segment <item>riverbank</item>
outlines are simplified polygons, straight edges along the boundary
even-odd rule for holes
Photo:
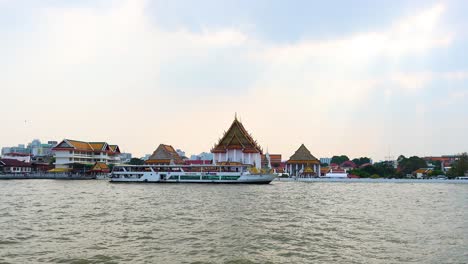
[[[39,179],[50,179],[71,180],[88,180],[95,179],[95,177],[94,176],[90,176],[78,174],[55,173],[54,173],[34,173],[30,174],[0,174],[0,180],[6,180]]]
[[[280,182],[335,182],[358,183],[455,183],[468,184],[468,180],[459,180],[429,179],[387,179],[381,178],[377,179],[367,178],[277,178],[273,181]]]

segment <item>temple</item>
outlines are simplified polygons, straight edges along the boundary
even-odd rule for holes
[[[219,141],[211,150],[213,157],[214,164],[220,165],[229,164],[233,165],[238,164],[249,164],[259,169],[261,168],[261,159],[263,152],[262,148],[258,144],[247,131],[239,120],[236,117],[228,130]]]
[[[321,168],[320,167],[320,161],[310,153],[310,152],[303,143],[299,148],[290,158],[286,163],[286,171],[290,176],[301,177],[319,177]]]
[[[160,144],[158,147],[149,158],[145,163],[147,164],[158,165],[171,165],[182,164],[184,163],[182,159],[171,145]]]

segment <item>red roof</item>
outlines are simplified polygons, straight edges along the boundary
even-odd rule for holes
[[[357,165],[353,162],[348,160],[348,161],[343,162],[341,165],[341,167],[348,167],[355,168],[356,166]]]
[[[361,165],[360,168],[364,168],[365,167],[373,165],[370,163],[365,163]]]
[[[28,163],[14,159],[0,159],[0,161],[4,166],[9,167],[31,167],[31,165],[32,164]]]

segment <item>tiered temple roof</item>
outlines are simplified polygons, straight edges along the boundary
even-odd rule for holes
[[[106,163],[102,162],[96,162],[93,166],[91,170],[91,172],[106,173],[110,172],[110,168],[109,167]]]
[[[58,144],[52,149],[55,150],[66,150],[83,151],[87,152],[102,151],[110,153],[120,153],[120,149],[119,149],[118,145],[109,145],[108,143],[104,142],[88,142],[75,140],[65,139]]]
[[[320,161],[310,153],[310,151],[306,148],[304,144],[302,144],[299,148],[290,158],[287,163],[291,164],[320,164]]]
[[[146,162],[148,164],[172,164],[170,163],[178,164],[182,164],[184,163],[182,159],[179,155],[171,145],[160,144],[158,147],[149,158]]]
[[[258,153],[262,154],[263,152],[262,148],[258,144],[253,138],[247,131],[241,122],[236,118],[235,119],[228,130],[228,131],[224,133],[222,138],[219,141],[211,150],[212,153],[226,153],[230,149],[241,149],[245,153]]]

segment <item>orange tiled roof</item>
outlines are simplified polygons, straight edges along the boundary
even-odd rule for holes
[[[96,162],[92,168],[91,171],[96,172],[110,172],[110,169],[108,165],[102,162]]]
[[[109,149],[110,148],[112,152],[120,152],[118,145],[109,145]]]
[[[413,172],[417,174],[418,173],[427,173],[433,170],[429,168],[421,168]]]
[[[109,169],[108,165],[102,162],[96,162],[94,166],[93,165],[93,170],[103,170],[107,169],[107,170]]]
[[[68,148],[74,149],[80,151],[98,151],[107,150],[103,147],[109,145],[105,142],[87,142],[75,140],[65,139],[56,146],[55,145],[54,149],[70,149]],[[118,145],[111,145],[114,146],[114,149],[118,149]]]
[[[80,141],[74,140],[67,140],[75,149],[82,150],[87,150],[92,151],[94,150],[91,145],[87,142]]]
[[[158,147],[149,158],[147,162],[148,163],[158,163],[153,161],[168,161],[172,160],[177,164],[182,164],[183,160],[182,159],[171,145],[160,144]]]
[[[89,144],[93,149],[94,150],[102,150],[103,148],[106,144],[105,142],[90,142]]]

